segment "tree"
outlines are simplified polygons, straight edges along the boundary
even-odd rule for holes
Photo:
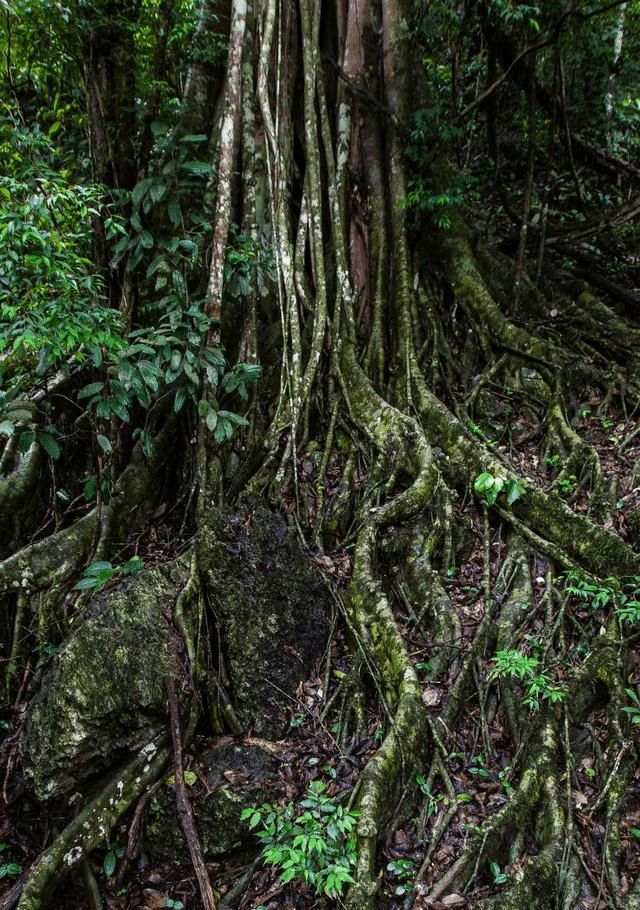
[[[423,843],[416,889],[431,901],[468,891],[477,907],[575,907],[585,894],[636,907],[640,900],[630,787],[638,768],[632,728],[640,716],[633,661],[640,583],[635,466],[640,334],[634,320],[637,297],[623,275],[603,275],[596,255],[623,256],[640,206],[631,193],[637,172],[638,69],[620,63],[619,40],[638,41],[637,3],[615,3],[588,10],[552,3],[544,10],[510,1],[450,4],[233,0],[229,8],[150,2],[70,4],[60,19],[56,4],[5,6],[5,123],[0,154],[16,168],[1,186],[8,213],[2,216],[3,395],[0,512],[12,532],[2,541],[7,723],[16,742],[21,721],[8,710],[32,682],[27,646],[61,645],[70,630],[74,587],[96,589],[130,562],[126,541],[168,474],[180,465],[187,526],[201,542],[210,505],[248,489],[290,514],[306,544],[328,553],[349,546],[353,561],[348,588],[337,597],[354,654],[346,685],[376,704],[385,734],[358,780],[357,861],[347,906],[373,908],[380,883],[381,845],[421,793],[430,818],[441,794],[449,801]],[[163,770],[169,752],[161,751],[141,769],[135,761],[72,819],[26,878],[17,907],[31,910]],[[452,831],[465,794],[455,782],[470,773],[509,785],[465,842]],[[180,609],[200,603],[202,546],[194,544]],[[596,861],[584,857],[580,827],[595,819],[602,828]],[[56,57],[29,47],[42,22],[55,36]],[[575,279],[574,270],[608,292],[607,304]],[[195,692],[200,681],[197,650],[186,640]],[[446,831],[456,844],[448,863],[436,851]],[[364,734],[357,723],[341,732],[341,748]],[[182,719],[203,723],[193,697]],[[82,93],[87,101],[83,117],[72,105]],[[510,770],[492,768],[499,750]]]

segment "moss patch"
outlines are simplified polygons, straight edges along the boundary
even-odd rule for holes
[[[171,631],[162,613],[163,607],[172,603],[188,576],[186,562],[176,561],[128,579],[116,589],[98,595],[91,601],[88,612],[53,660],[27,713],[20,747],[26,776],[31,780],[38,796],[43,799],[73,788],[77,780],[96,773],[112,765],[114,760],[140,748],[166,726],[166,700],[162,678],[173,669],[168,647]]]

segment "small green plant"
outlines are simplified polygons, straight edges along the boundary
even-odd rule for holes
[[[632,623],[636,623],[640,622],[640,577],[636,576],[630,582],[625,584],[622,591],[618,594],[615,608],[617,616],[621,622],[626,621]]]
[[[6,863],[4,864],[0,864],[0,879],[4,878],[10,875],[20,875],[23,867],[16,863]],[[0,852],[4,851],[9,846],[5,843],[0,843]]]
[[[58,652],[58,647],[48,642],[44,642],[35,646],[33,649],[34,652],[43,654],[47,657],[51,657],[55,656]]]
[[[395,889],[395,895],[401,896],[413,891],[414,887],[411,880],[414,874],[414,863],[409,860],[398,859],[389,862],[386,867],[388,871],[399,879],[399,883]]]
[[[84,571],[83,576],[74,586],[73,590],[87,590],[91,589],[97,592],[103,589],[106,583],[115,576],[121,573],[125,575],[137,574],[142,569],[144,564],[138,556],[134,556],[121,566],[114,566],[110,561],[97,561],[89,565]]]
[[[640,576],[635,576],[619,587],[613,578],[607,578],[601,583],[595,583],[589,582],[575,573],[568,573],[565,582],[565,592],[587,604],[593,611],[613,605],[617,616],[621,622],[640,623]]]
[[[198,778],[196,773],[192,771],[184,771],[183,776],[184,782],[187,787],[192,787],[196,783]],[[169,786],[175,786],[175,775],[170,775],[166,780],[166,784]]]
[[[164,904],[164,907],[169,908],[173,908],[173,910],[183,910],[184,906],[183,902],[179,900],[175,900],[171,898],[167,897]]]
[[[494,884],[502,884],[506,883],[509,879],[509,875],[501,871],[500,867],[498,863],[493,861],[489,864],[491,873],[493,877]]]
[[[511,770],[510,766],[506,766],[504,769],[499,772],[498,776],[505,791],[508,795],[512,790],[512,786],[507,778]]]
[[[118,859],[122,858],[125,851],[123,847],[115,845],[117,846],[111,846],[104,858],[102,867],[105,874],[110,877],[114,874]]]
[[[577,573],[571,572],[566,574],[565,588],[565,592],[589,605],[593,611],[600,608],[604,608],[615,601],[616,596],[616,591],[613,585],[615,581],[612,577],[605,578],[602,584],[588,582]]]
[[[422,793],[427,799],[427,807],[426,814],[428,818],[436,812],[438,802],[442,799],[441,795],[436,796],[431,791],[426,779],[421,775],[416,775],[416,781]]]
[[[476,756],[473,756],[471,760],[474,764],[468,769],[470,774],[487,779],[491,776],[489,771],[485,766],[485,759],[481,754]]]
[[[505,651],[498,651],[494,659],[494,667],[489,676],[490,679],[503,679],[514,678],[523,683],[526,693],[523,703],[534,711],[539,709],[541,700],[549,700],[552,704],[562,700],[564,694],[560,688],[552,685],[547,674],[538,672],[539,662],[538,657],[525,655],[514,649]]]
[[[476,492],[484,494],[488,506],[492,506],[496,501],[501,493],[505,492],[507,504],[511,505],[525,493],[524,486],[518,481],[514,479],[509,479],[500,475],[494,475],[488,472],[484,472],[477,476],[474,482],[474,488]]]
[[[556,454],[555,455],[546,457],[546,464],[555,470],[559,467],[560,461],[560,455]]]
[[[631,717],[631,724],[640,724],[640,699],[635,691],[630,688],[625,688],[625,692],[631,700],[632,704],[622,708],[623,711]]]
[[[323,894],[333,898],[340,896],[345,885],[354,881],[350,872],[356,861],[355,829],[359,812],[345,809],[336,799],[326,795],[324,781],[311,781],[306,796],[300,803],[301,813],[296,815],[295,806],[291,803],[284,807],[273,804],[264,804],[257,808],[246,807],[241,814],[241,819],[246,820],[262,844],[262,854],[264,861],[280,868],[280,879],[284,884],[298,876],[313,887],[317,895]]]
[[[562,493],[566,495],[572,493],[576,489],[577,483],[577,477],[572,474],[567,477],[558,479],[557,483]]]

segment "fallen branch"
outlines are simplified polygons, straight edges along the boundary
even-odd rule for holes
[[[179,818],[188,846],[205,910],[216,910],[216,903],[211,886],[194,822],[192,808],[186,790],[182,754],[182,742],[177,694],[173,677],[167,676],[165,680],[169,708],[173,748],[176,800]]]

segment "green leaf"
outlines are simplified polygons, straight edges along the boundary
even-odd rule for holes
[[[108,877],[110,877],[114,874],[116,867],[116,856],[112,849],[106,855],[103,864],[103,870]]]
[[[94,382],[85,387],[78,393],[77,398],[81,399],[93,396],[101,392],[104,387],[104,382]]]
[[[98,583],[96,578],[92,576],[87,576],[82,578],[73,586],[73,590],[84,590],[96,588]]]
[[[206,162],[198,161],[188,161],[186,162],[182,162],[180,166],[182,171],[199,176],[207,176],[211,174],[213,170],[212,166]]]
[[[97,433],[97,441],[100,446],[104,452],[108,455],[112,453],[113,449],[112,445],[110,441],[106,436]]]
[[[507,503],[510,505],[521,497],[524,492],[524,487],[517,480],[509,480],[506,485],[507,499]]]
[[[14,422],[6,420],[0,423],[0,434],[11,437],[14,433],[16,428]]]
[[[136,574],[142,570],[144,566],[143,560],[138,556],[133,556],[124,564],[122,568],[123,574],[128,575]]]
[[[58,459],[61,453],[61,449],[59,444],[52,436],[47,433],[38,433],[37,438],[39,443],[48,455],[54,460]]]
[[[158,388],[158,376],[159,370],[154,364],[147,361],[138,361],[137,367],[147,387],[153,392],[157,392]]]
[[[174,410],[177,414],[181,410],[188,396],[188,391],[186,386],[181,386],[177,389],[174,404]]]
[[[167,208],[167,212],[169,219],[174,227],[178,227],[180,225],[182,216],[181,212],[181,208],[178,202],[173,200],[168,203]]]
[[[85,574],[90,575],[98,575],[102,573],[110,571],[114,571],[112,563],[108,561],[96,561],[88,566],[85,571]]]
[[[154,246],[154,241],[153,236],[150,231],[145,229],[140,232],[139,237],[139,241],[141,246],[145,249],[150,249]]]
[[[132,191],[131,200],[134,207],[139,205],[143,197],[154,182],[155,178],[148,177],[136,183]]]
[[[478,492],[485,492],[492,487],[494,483],[494,479],[493,475],[487,472],[483,472],[475,478],[474,489]]]

